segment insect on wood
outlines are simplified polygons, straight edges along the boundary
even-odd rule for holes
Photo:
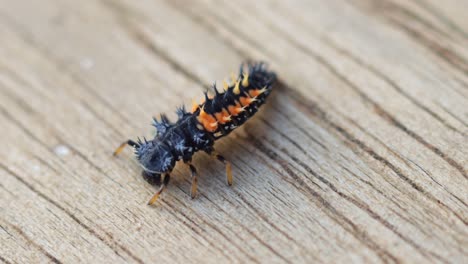
[[[222,92],[213,84],[214,95],[210,95],[206,90],[203,102],[194,104],[190,112],[183,106],[177,109],[178,120],[172,124],[165,115],[161,114],[160,119],[153,118],[153,125],[158,130],[153,140],[128,140],[122,143],[113,154],[118,155],[126,145],[133,147],[137,160],[143,169],[142,175],[149,183],[161,185],[159,189],[147,204],[154,204],[169,182],[171,173],[177,161],[182,160],[190,169],[192,178],[191,193],[192,198],[196,197],[197,187],[197,171],[191,162],[193,155],[198,151],[204,151],[225,164],[228,185],[232,185],[231,163],[215,151],[213,146],[216,140],[225,136],[244,123],[257,112],[260,106],[264,104],[276,79],[275,73],[268,71],[264,63],[248,63],[246,69],[241,65],[238,76],[231,74],[232,84],[224,82]]]

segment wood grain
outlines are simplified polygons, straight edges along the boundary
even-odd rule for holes
[[[156,262],[239,263],[383,262],[388,263],[468,263],[468,27],[466,16],[468,5],[462,1],[411,0],[287,1],[141,1],[119,0],[86,1],[56,0],[0,1],[0,120],[2,131],[0,157],[0,261],[7,263],[53,262],[58,263],[152,263]],[[155,207],[145,204],[156,189],[144,181],[130,150],[116,159],[110,154],[124,139],[152,135],[151,116],[164,112],[175,119],[175,107],[202,96],[202,91],[215,80],[220,81],[246,59],[267,61],[281,78],[272,97],[259,114],[231,136],[216,144],[216,148],[233,163],[235,182],[232,188],[226,187],[222,165],[199,153],[194,160],[200,174],[198,198],[191,201],[189,171],[183,166],[176,167],[171,184]]]

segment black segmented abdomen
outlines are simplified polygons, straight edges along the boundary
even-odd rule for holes
[[[219,92],[214,86],[215,96],[211,97],[205,92],[205,100],[201,105],[196,105],[193,112],[200,124],[199,129],[211,134],[217,139],[226,135],[242,124],[257,112],[259,107],[264,103],[267,97],[271,93],[272,86],[276,79],[276,75],[272,72],[266,70],[264,64],[260,63],[249,65],[246,72],[241,71],[237,77],[233,81],[232,85],[225,85],[223,92]]]

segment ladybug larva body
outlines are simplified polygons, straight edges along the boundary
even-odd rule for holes
[[[178,121],[172,124],[167,117],[162,114],[159,120],[154,118],[153,123],[157,130],[157,134],[153,140],[134,141],[129,140],[121,144],[114,154],[119,154],[127,144],[132,146],[138,161],[143,169],[143,176],[148,182],[162,185],[158,191],[148,203],[153,205],[168,183],[170,178],[170,174],[174,167],[176,162],[180,160],[189,166],[192,176],[191,198],[195,197],[197,189],[197,173],[195,168],[191,163],[192,156],[198,151],[204,151],[225,164],[228,184],[232,186],[231,164],[215,151],[213,147],[216,140],[227,135],[236,128],[240,126],[256,113],[259,108],[263,104],[270,93],[277,76],[272,72],[267,70],[263,62],[254,64],[248,64],[246,71],[242,65],[238,76],[233,75],[231,85],[224,82],[222,91],[218,90],[214,84],[214,95],[210,95],[206,91],[204,101],[199,104],[194,104],[190,112],[183,107],[177,109]]]

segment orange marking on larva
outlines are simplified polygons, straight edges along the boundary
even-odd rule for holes
[[[255,101],[255,98],[247,97],[240,97],[240,99],[239,99],[241,104],[244,106],[248,106],[250,104]]]
[[[199,104],[198,104],[194,101],[193,100],[192,113],[195,113],[200,107],[200,105],[202,109],[203,108],[205,103],[205,99],[202,99],[201,103]]]
[[[250,97],[256,97],[262,93],[263,93],[263,91],[259,89],[254,89],[256,90],[250,90],[249,93]]]
[[[205,129],[209,132],[215,132],[218,128],[218,122],[208,123],[205,122],[203,125]]]
[[[218,127],[218,123],[216,119],[211,115],[205,112],[204,109],[205,108],[202,108],[197,118],[198,120],[208,132],[214,132],[216,131]]]
[[[240,113],[244,111],[244,110],[240,104],[238,103],[235,104],[237,105],[232,105],[228,106],[228,110],[233,116],[237,116]]]
[[[216,119],[220,124],[224,124],[223,116],[223,112],[219,112],[214,114]]]
[[[225,124],[225,123],[230,121],[231,119],[230,115],[227,111],[223,109],[221,112],[215,113],[215,116],[217,120],[220,124]]]

